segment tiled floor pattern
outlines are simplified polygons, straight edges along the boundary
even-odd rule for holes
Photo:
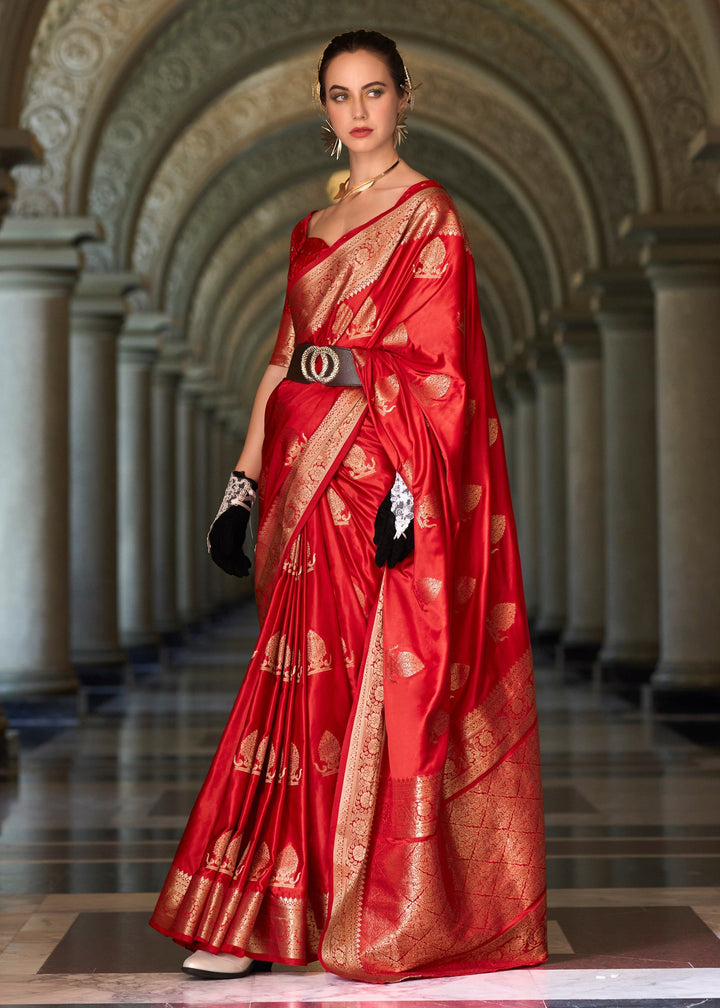
[[[185,952],[147,927],[146,921],[237,688],[238,673],[254,645],[255,614],[248,609],[227,618],[159,669],[135,678],[123,693],[109,696],[80,726],[25,728],[19,784],[0,786],[0,1005],[273,1005],[388,1002],[568,1008],[575,1006],[720,1006],[720,722],[715,745],[694,743],[682,724],[643,718],[636,707],[540,662],[537,670],[548,834],[550,961],[539,969],[379,986],[353,983],[326,974],[316,965],[302,969],[286,967],[238,981],[196,982],[177,971]]]

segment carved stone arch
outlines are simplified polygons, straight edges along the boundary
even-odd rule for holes
[[[572,11],[556,0],[524,0],[543,12],[578,49],[586,42],[586,62],[616,104],[616,112],[632,145],[634,164],[647,163],[643,175],[644,183],[654,182],[653,186],[643,185],[639,207],[642,211],[663,210],[701,211],[720,208],[720,195],[716,190],[717,169],[711,164],[690,161],[687,147],[707,121],[705,84],[699,77],[698,64],[689,59],[685,48],[678,38],[678,26],[687,21],[682,11],[685,5],[677,0],[640,0],[613,3],[606,1],[590,3],[572,0]],[[633,126],[628,96],[636,109],[635,124],[643,126],[644,138]]]

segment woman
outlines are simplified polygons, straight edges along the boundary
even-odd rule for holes
[[[259,481],[260,521],[256,554],[256,588],[261,624],[258,646],[153,916],[152,925],[194,951],[183,967],[199,977],[239,976],[275,962],[302,964],[318,958],[334,974],[373,982],[471,973],[539,963],[546,958],[543,829],[532,663],[502,443],[478,313],[473,263],[462,226],[447,192],[397,158],[396,147],[413,89],[394,42],[375,32],[353,32],[333,38],[319,66],[319,96],[336,139],[349,149],[350,176],[336,203],[301,220],[292,234],[287,300],[275,352],[257,393],[248,436],[212,534],[225,569],[244,574],[249,564],[231,541],[236,516],[246,517]]]

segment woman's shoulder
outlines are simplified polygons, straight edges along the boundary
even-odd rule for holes
[[[412,200],[415,212],[420,217],[425,218],[428,225],[440,227],[451,227],[462,230],[462,224],[456,207],[451,196],[441,183],[433,179],[425,179],[424,182],[417,183],[412,188],[412,192],[408,194]]]

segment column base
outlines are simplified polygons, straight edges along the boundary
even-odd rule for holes
[[[81,686],[71,667],[56,670],[40,669],[0,669],[0,699],[15,699],[77,693]]]
[[[73,665],[76,669],[80,669],[85,666],[106,666],[121,665],[125,663],[126,659],[126,653],[120,648],[115,646],[105,648],[79,649],[71,651],[71,660]]]
[[[127,653],[118,649],[98,649],[91,651],[81,651],[72,653],[72,660],[80,682],[85,686],[113,686],[122,687],[125,681],[125,670],[127,662]]]
[[[621,644],[607,644],[603,646],[598,656],[598,668],[601,680],[620,685],[639,685],[649,681],[657,662],[657,646],[651,643]]]
[[[19,767],[19,732],[15,729],[11,729],[3,711],[0,705],[0,782],[14,780],[18,777]]]
[[[653,690],[676,690],[688,692],[697,691],[720,691],[720,662],[677,662],[661,660],[656,667],[651,680]]]
[[[533,637],[538,643],[545,644],[557,644],[562,635],[565,621],[563,617],[559,616],[556,617],[543,615],[538,618],[533,629]]]
[[[598,628],[569,628],[562,636],[560,645],[566,661],[586,662],[595,660],[602,645],[602,630]]]

